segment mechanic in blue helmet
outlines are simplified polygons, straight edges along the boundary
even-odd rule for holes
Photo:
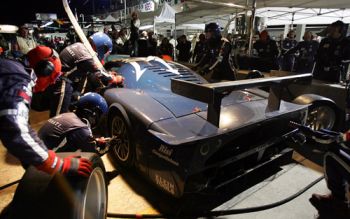
[[[116,73],[106,75],[101,73],[93,59],[93,58],[86,48],[82,43],[78,42],[68,46],[62,50],[59,56],[62,64],[62,70],[67,78],[72,81],[75,96],[91,91],[93,92],[98,91],[103,87],[109,84],[115,84],[120,85],[123,83],[123,79],[121,76],[117,76]],[[112,49],[112,43],[110,38],[106,34],[102,33],[96,33],[90,37],[90,42],[93,48],[97,51],[99,58],[103,58],[105,54],[109,54]]]
[[[90,41],[90,42],[93,48],[97,53],[98,57],[102,63],[103,65],[104,59],[104,58],[110,54],[112,52],[113,46],[112,40],[110,38],[107,34],[100,32],[98,32],[89,37]]]
[[[98,138],[93,138],[92,129],[96,128],[102,116],[108,112],[108,105],[102,96],[96,93],[86,93],[77,101],[75,112],[64,113],[49,119],[41,128],[38,133],[38,135],[49,149],[51,149],[57,152],[70,152],[78,150],[85,152],[97,152],[102,153],[105,151],[107,144],[107,138],[102,137]]]
[[[206,45],[206,50],[202,58],[199,62],[194,68],[194,70],[198,70],[200,74],[205,75],[210,75],[209,80],[213,82],[217,81],[226,80],[236,80],[235,74],[235,70],[232,59],[231,54],[232,47],[229,41],[221,36],[220,27],[217,23],[210,23],[205,26],[205,32],[207,47]]]
[[[57,72],[53,71],[48,75],[44,75],[34,72],[33,69],[27,68],[17,61],[0,58],[0,140],[10,153],[17,157],[24,166],[34,165],[37,169],[52,175],[58,172],[69,175],[76,175],[88,177],[92,170],[91,163],[89,160],[73,156],[62,158],[58,157],[54,151],[48,149],[46,145],[39,139],[36,133],[31,127],[29,123],[29,112],[33,89],[44,89],[48,87],[52,81],[50,78],[54,76]]]

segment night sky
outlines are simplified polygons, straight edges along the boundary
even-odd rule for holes
[[[0,13],[0,24],[10,24],[19,25],[24,23],[28,23],[35,20],[35,13],[56,13],[59,18],[67,18],[63,8],[62,0],[2,0],[0,8],[1,12]],[[91,0],[71,0],[71,7],[74,13],[74,8],[77,8],[78,13],[86,13],[91,12]],[[82,4],[87,3],[84,5]]]

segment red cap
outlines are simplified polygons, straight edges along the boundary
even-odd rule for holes
[[[260,34],[260,39],[264,41],[266,41],[268,37],[268,33],[267,30],[263,30]]]
[[[37,81],[36,85],[34,88],[34,92],[37,92],[44,91],[51,83],[52,85],[61,74],[61,69],[62,67],[61,62],[56,52],[52,49],[48,47],[44,46],[38,46],[33,49],[29,51],[27,55],[30,67],[34,68],[35,70],[36,65],[41,61],[49,61],[54,65],[54,69],[50,76],[43,76],[36,72],[38,78]]]

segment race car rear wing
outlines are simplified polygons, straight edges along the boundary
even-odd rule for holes
[[[199,84],[194,83],[186,81],[179,79],[171,79],[171,88],[172,92],[180,95],[185,97],[204,102],[208,104],[207,117],[207,121],[218,127],[219,127],[221,104],[222,99],[233,91],[251,88],[260,87],[270,87],[270,91],[268,99],[268,104],[266,110],[268,112],[276,111],[280,108],[282,89],[286,85],[300,81],[306,82],[311,82],[312,74],[300,74],[296,75],[281,77],[275,77],[233,81],[221,82],[217,83]]]

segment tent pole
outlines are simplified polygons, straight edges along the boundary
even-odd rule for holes
[[[174,37],[175,42],[174,55],[174,61],[175,61],[177,57],[176,56],[176,52],[177,38],[176,23],[176,12],[175,14],[175,18],[174,21],[175,19],[174,28],[174,32],[175,30]]]
[[[156,32],[156,24],[155,17],[154,15],[153,24],[153,33],[155,36]]]
[[[252,52],[252,45],[254,33],[255,13],[256,15],[256,0],[253,0],[252,9],[251,21],[250,25],[249,42],[248,52],[248,56],[251,56]]]
[[[125,15],[124,20],[125,25],[126,24],[127,14],[127,10],[126,5],[127,7],[126,0],[124,0],[124,17]]]

